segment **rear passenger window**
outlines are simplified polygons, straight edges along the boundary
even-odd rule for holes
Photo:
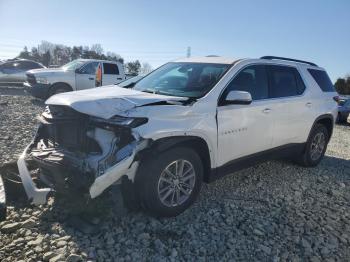
[[[335,89],[328,75],[325,71],[312,69],[308,69],[308,71],[312,76],[317,83],[320,88],[321,88],[323,92],[335,92]]]
[[[296,68],[284,66],[274,66],[269,65],[268,68],[269,68],[270,84],[269,97],[271,98],[286,97],[300,95],[305,91],[305,85],[299,73]]]
[[[104,70],[104,74],[108,74],[119,75],[119,70],[117,65],[116,64],[104,63],[103,64]]]
[[[268,98],[268,84],[266,70],[264,65],[256,65],[254,66],[250,66],[244,69],[236,76],[234,78],[229,84],[225,90],[224,97],[232,90],[249,92],[251,95],[253,100],[265,99]]]

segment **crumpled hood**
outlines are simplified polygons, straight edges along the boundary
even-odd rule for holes
[[[160,102],[165,102],[176,103],[176,101],[185,101],[189,98],[181,97],[167,96],[163,95],[147,93],[135,90],[122,88],[114,85],[101,87],[80,91],[70,92],[58,94],[51,97],[46,101],[46,104],[51,105],[61,105],[68,106],[79,112],[90,115],[107,119],[119,114],[126,115],[126,112],[134,108],[145,105]]]

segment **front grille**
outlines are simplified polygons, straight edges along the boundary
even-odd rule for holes
[[[80,113],[66,106],[49,106],[42,115],[43,123],[40,129],[40,138],[42,138],[48,147],[63,148],[73,152],[83,152],[87,153],[92,152],[100,152],[100,149],[97,143],[86,135],[88,130],[90,129],[88,116]]]
[[[31,85],[36,84],[36,79],[34,75],[32,74],[25,74],[27,75],[27,79],[28,83],[33,84]]]

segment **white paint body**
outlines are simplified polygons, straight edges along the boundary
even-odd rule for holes
[[[234,60],[215,57],[182,59],[178,62],[226,63],[234,64],[215,86],[203,97],[188,105],[176,104],[186,98],[145,93],[138,91],[120,88],[114,86],[54,95],[46,103],[50,105],[66,105],[82,113],[108,119],[115,115],[129,117],[148,117],[148,122],[132,130],[142,138],[155,140],[176,136],[193,136],[202,138],[207,144],[210,155],[210,168],[216,168],[222,166],[231,161],[239,158],[287,144],[300,143],[305,143],[315,120],[319,115],[330,114],[336,118],[337,110],[337,104],[331,98],[337,94],[333,92],[323,93],[315,81],[307,71],[308,68],[320,68],[292,62],[255,59]],[[256,64],[271,65],[287,65],[297,69],[306,85],[306,89],[302,95],[290,97],[258,100],[248,105],[234,105],[218,106],[218,99],[229,82],[245,67]],[[95,197],[126,173],[131,180],[136,172],[128,172],[132,165],[134,154],[132,155],[117,166],[111,167],[109,171],[97,179],[90,189],[91,197]],[[148,105],[148,104],[163,101],[174,103],[169,105]]]

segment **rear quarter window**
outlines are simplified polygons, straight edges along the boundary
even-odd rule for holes
[[[325,71],[321,70],[312,69],[308,69],[308,71],[316,82],[323,92],[335,92],[335,88],[334,88],[333,84],[328,75]]]

